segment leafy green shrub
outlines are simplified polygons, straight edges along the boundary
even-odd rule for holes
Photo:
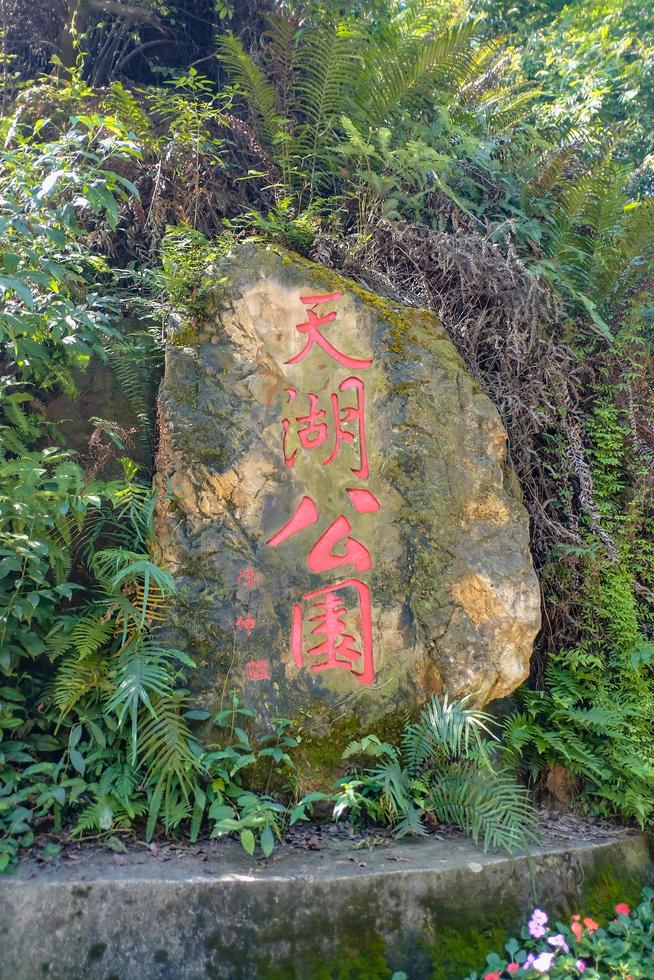
[[[247,777],[249,768],[261,772],[266,768],[268,787],[275,774],[285,776],[287,781],[292,781],[294,764],[290,754],[299,744],[298,739],[292,732],[292,723],[287,719],[277,719],[273,732],[259,738],[254,746],[249,735],[237,722],[255,717],[254,712],[239,705],[238,699],[234,695],[230,708],[223,709],[211,720],[221,733],[222,745],[210,748],[203,756],[203,765],[210,778],[208,793],[208,819],[213,822],[211,837],[217,837],[238,832],[243,848],[252,855],[258,841],[265,856],[270,856],[276,840],[281,840],[287,826],[308,818],[308,814],[313,803],[330,799],[329,794],[314,792],[307,794],[297,802],[286,805],[268,792],[255,793],[247,789]]]
[[[47,118],[23,121],[19,112],[13,120],[3,120],[4,147],[0,156],[0,232],[3,244],[0,253],[0,341],[10,354],[3,381],[38,383],[41,392],[59,385],[73,392],[72,371],[84,367],[93,353],[101,354],[106,338],[118,335],[111,321],[116,312],[115,300],[110,294],[113,275],[101,248],[89,248],[89,236],[93,221],[109,230],[116,229],[120,218],[119,205],[138,193],[132,182],[112,168],[138,157],[138,145],[115,118],[94,113],[72,116],[69,126],[60,133]]]
[[[603,929],[593,918],[574,915],[570,924],[556,923],[555,929],[549,926],[547,914],[539,909],[533,910],[528,925],[522,928],[520,940],[513,938],[508,941],[502,953],[490,953],[487,958],[487,970],[470,974],[467,980],[500,980],[514,976],[555,980],[559,978],[584,976],[584,980],[616,980],[620,978],[635,980],[649,980],[654,974],[654,913],[652,902],[654,891],[648,888],[643,891],[643,901],[633,911],[624,901],[615,905],[615,916]]]
[[[98,494],[81,489],[82,471],[67,456],[52,449],[0,464],[0,556],[3,560],[0,597],[4,685],[0,689],[0,832],[0,870],[15,858],[18,847],[32,845],[35,829],[62,832],[63,821],[74,820],[73,837],[95,832],[107,835],[146,819],[145,834],[150,839],[158,823],[173,833],[187,821],[191,838],[196,840],[205,817],[213,824],[213,837],[239,830],[244,847],[251,853],[257,840],[268,855],[288,822],[306,818],[307,807],[323,794],[312,794],[297,803],[284,805],[271,795],[250,793],[244,780],[248,769],[268,765],[268,781],[280,773],[290,782],[293,766],[289,753],[297,744],[285,720],[255,746],[236,720],[253,714],[235,704],[212,719],[222,741],[204,750],[193,737],[191,723],[210,717],[192,707],[182,672],[195,666],[183,652],[161,645],[156,631],[175,588],[171,576],[152,561],[149,551],[154,503],[152,490],[133,481],[135,466],[125,460],[126,480],[102,485]],[[70,572],[82,562],[87,582],[75,581]]]
[[[485,849],[499,847],[512,851],[536,839],[535,816],[526,790],[517,783],[511,772],[494,768],[490,760],[492,719],[488,714],[465,707],[467,699],[451,701],[433,696],[417,722],[406,726],[399,749],[372,736],[352,742],[345,751],[344,758],[367,754],[380,760],[374,768],[356,768],[353,775],[341,779],[337,785],[336,817],[347,812],[352,820],[365,816],[375,821],[392,825],[396,836],[426,833],[425,819],[456,824],[477,843],[480,839]]]

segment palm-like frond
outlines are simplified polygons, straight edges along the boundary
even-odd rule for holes
[[[143,628],[148,621],[148,616],[154,616],[156,607],[161,610],[167,599],[175,593],[175,583],[170,573],[156,565],[149,556],[116,548],[100,550],[93,555],[92,566],[96,574],[105,584],[108,594],[117,597],[127,589],[131,590],[139,603],[138,616],[133,617],[129,608],[123,618],[123,643],[126,643],[131,621],[135,619],[134,625],[138,628]],[[150,600],[154,590],[153,606]],[[137,608],[131,602],[132,610]]]
[[[458,700],[451,700],[445,695],[442,702],[435,696],[421,713],[419,721],[407,727],[402,740],[403,755],[411,771],[418,773],[429,759],[452,759],[468,753],[472,747],[478,748],[482,747],[485,735],[493,737],[489,725],[493,719],[486,713],[466,707],[472,696]]]
[[[484,848],[499,847],[512,851],[536,839],[536,821],[528,790],[516,781],[513,770],[492,768],[486,743],[490,732],[488,725],[490,718],[486,713],[465,707],[470,698],[452,702],[445,696],[442,703],[435,695],[416,723],[405,727],[401,753],[374,736],[367,736],[347,747],[348,758],[363,752],[382,758],[375,768],[364,769],[355,779],[341,780],[337,808],[339,814],[347,808],[354,814],[362,812],[390,822],[396,835],[427,832],[421,817],[428,813],[442,821],[454,823],[477,841],[481,840]],[[513,725],[514,746],[522,748],[529,743],[533,732],[523,732],[515,721]],[[521,728],[528,729],[529,719],[524,715]]]
[[[414,816],[413,823],[420,823],[418,811],[413,803],[410,777],[407,770],[403,769],[398,759],[391,758],[370,771],[370,775],[380,784],[383,809],[394,822],[400,817]]]
[[[136,635],[121,649],[112,662],[110,677],[115,689],[105,702],[106,709],[116,714],[120,726],[128,715],[131,721],[132,763],[136,762],[139,708],[143,706],[154,716],[152,698],[156,696],[171,696],[178,669],[173,666],[175,659],[189,661],[181,652],[161,648],[152,640]]]

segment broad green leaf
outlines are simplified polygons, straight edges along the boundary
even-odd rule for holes
[[[241,843],[244,849],[249,855],[253,855],[255,848],[255,838],[253,832],[249,829],[245,829],[241,831],[240,837]]]

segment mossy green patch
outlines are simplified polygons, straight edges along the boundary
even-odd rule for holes
[[[583,908],[575,908],[573,898],[569,910],[571,914],[580,913],[591,916],[601,921],[611,916],[615,905],[619,902],[626,902],[633,907],[638,903],[643,885],[649,882],[649,876],[644,874],[642,870],[637,871],[622,864],[617,864],[609,852],[599,851],[595,857],[593,869],[587,874],[583,889]]]
[[[303,792],[318,788],[325,791],[343,772],[345,765],[342,758],[343,752],[350,742],[360,737],[363,729],[360,719],[354,713],[336,720],[332,723],[328,737],[311,736],[310,731],[303,735],[295,756],[300,786]],[[365,726],[366,733],[377,736],[381,741],[398,743],[407,721],[407,712],[400,710],[391,711],[383,718]],[[306,721],[302,725],[306,729]]]
[[[289,962],[272,969],[264,960],[256,973],[259,980],[304,980],[309,977],[313,980],[390,980],[394,972],[387,960],[386,946],[383,940],[378,938],[362,941],[360,936],[352,937],[350,942],[344,942],[338,953],[331,955],[326,959],[319,955],[309,956],[300,966],[297,962]]]

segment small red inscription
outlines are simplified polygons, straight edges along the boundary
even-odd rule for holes
[[[327,354],[340,364],[350,369],[358,369],[370,367],[372,359],[356,359],[344,354],[332,345],[320,330],[320,327],[335,320],[337,315],[336,310],[320,316],[314,310],[309,308],[307,312],[308,320],[296,325],[296,329],[299,333],[306,334],[307,338],[304,348],[297,354],[284,363],[289,364],[296,364],[307,356],[316,344]],[[322,295],[300,297],[301,302],[307,307],[311,307],[320,303],[338,300],[342,297],[342,292]]]
[[[303,648],[303,603],[296,603],[293,610],[291,645],[292,655],[297,667],[305,667],[307,657],[312,671],[340,668],[348,669],[362,685],[370,685],[374,679],[370,591],[367,585],[356,579],[349,579],[342,582],[306,593],[303,597],[309,613],[306,621],[314,625],[310,634],[321,640],[305,652]],[[347,632],[346,618],[349,614],[350,621],[358,621],[360,637],[358,643],[353,633]],[[354,600],[354,608],[348,609],[347,600]],[[314,658],[321,658],[316,662],[311,662]]]
[[[270,677],[270,666],[269,661],[265,659],[259,660],[251,660],[246,663],[246,676],[248,680],[253,681],[268,680]]]
[[[250,636],[256,625],[255,619],[251,616],[244,618],[243,616],[239,616],[235,624],[236,628],[246,632],[248,637]]]
[[[243,584],[248,588],[252,588],[256,583],[256,573],[254,567],[247,567],[247,568],[240,570],[237,577],[237,584]]]

